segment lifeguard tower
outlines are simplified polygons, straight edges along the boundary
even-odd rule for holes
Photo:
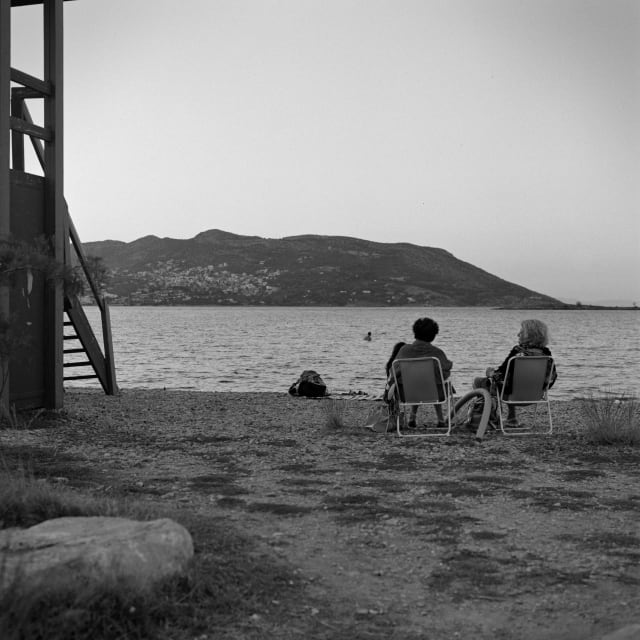
[[[10,238],[27,242],[43,237],[49,240],[54,259],[61,264],[80,265],[86,276],[102,320],[102,346],[98,341],[77,297],[66,293],[62,283],[47,284],[43,278],[35,278],[27,305],[22,291],[7,287],[0,288],[0,310],[5,317],[11,317],[27,336],[27,347],[9,361],[9,378],[4,390],[5,400],[18,409],[43,407],[53,409],[63,407],[64,380],[97,378],[107,394],[117,393],[108,306],[94,283],[79,239],[70,217],[64,196],[63,133],[63,0],[0,0],[0,239]],[[43,5],[43,33],[33,35],[44,39],[44,78],[39,78],[11,66],[11,10],[24,5]],[[25,172],[25,137],[30,141],[43,175]],[[34,100],[43,102],[43,124],[34,123],[27,104]]]

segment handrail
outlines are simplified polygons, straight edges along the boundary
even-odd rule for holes
[[[69,235],[79,261],[93,294],[96,303],[100,309],[101,313],[104,313],[104,299],[101,295],[90,273],[87,262],[80,240],[66,205],[66,199],[65,201],[65,205],[67,217],[67,221],[69,228]]]
[[[43,97],[47,96],[48,97],[52,96],[52,87],[51,83],[40,79],[17,69],[11,67],[10,72],[10,80],[29,88],[37,91]]]

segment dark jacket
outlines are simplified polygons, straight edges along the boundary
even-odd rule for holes
[[[505,382],[505,377],[508,363],[511,358],[515,356],[552,356],[551,351],[546,347],[523,345],[518,344],[512,348],[508,355],[503,362],[493,373],[491,377],[494,383],[501,387]],[[548,388],[551,388],[557,379],[557,371],[556,371],[555,363],[551,365],[551,372],[547,371],[548,376],[550,373],[550,380]],[[510,393],[510,380],[507,380],[505,392]]]

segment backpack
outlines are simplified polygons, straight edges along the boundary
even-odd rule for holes
[[[308,397],[322,397],[326,395],[327,386],[326,385],[319,374],[313,370],[304,370],[296,382],[292,384],[289,390],[289,394],[294,395]]]

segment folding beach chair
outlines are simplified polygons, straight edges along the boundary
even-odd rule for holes
[[[553,358],[549,356],[514,356],[508,361],[503,386],[497,392],[499,423],[503,434],[508,435],[531,435],[535,433],[533,428],[536,422],[537,411],[539,404],[546,404],[549,424],[548,434],[552,433],[553,428],[550,403],[548,396],[548,389],[554,368]],[[503,405],[525,406],[535,404],[533,423],[530,427],[514,427],[505,429],[503,415]]]
[[[452,390],[450,381],[444,379],[440,362],[436,357],[424,357],[423,358],[397,359],[392,364],[396,426],[397,436],[406,437],[429,437],[451,435],[451,402]],[[447,428],[432,428],[426,432],[418,433],[402,433],[401,428],[402,422],[406,432],[408,416],[412,407],[427,406],[425,405],[441,406],[446,414]]]

